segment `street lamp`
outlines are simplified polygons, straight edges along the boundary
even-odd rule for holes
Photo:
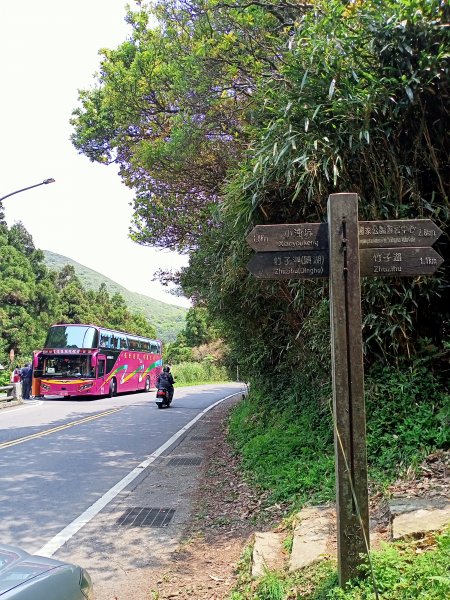
[[[49,184],[54,182],[56,181],[52,178],[48,178],[37,184],[17,190],[0,198],[0,202],[6,198],[15,194],[43,185]]]

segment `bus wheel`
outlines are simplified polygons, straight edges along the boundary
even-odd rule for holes
[[[145,392],[149,392],[150,390],[151,385],[150,384],[150,379],[151,378],[147,377],[145,383]]]
[[[108,397],[111,397],[109,398],[116,396],[117,392],[117,385],[116,380],[114,377],[110,382]]]

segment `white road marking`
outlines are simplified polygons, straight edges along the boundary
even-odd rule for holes
[[[76,533],[89,522],[110,502],[135,479],[166,450],[179,438],[197,422],[201,417],[213,408],[225,400],[243,392],[238,391],[233,394],[221,399],[205,409],[169,439],[146,459],[142,462],[79,516],[62,530],[34,554],[47,557],[52,557],[56,552],[60,548]]]

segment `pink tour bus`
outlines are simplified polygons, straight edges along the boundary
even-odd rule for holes
[[[33,366],[33,380],[32,395],[37,396],[55,395],[68,397],[75,396],[103,395],[114,396],[119,392],[148,391],[156,385],[156,379],[162,368],[162,346],[160,341],[97,326],[82,324],[57,324],[50,327],[44,348],[34,353]]]

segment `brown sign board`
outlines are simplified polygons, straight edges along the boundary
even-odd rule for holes
[[[367,221],[359,221],[359,247],[362,248],[423,247],[431,246],[442,235],[442,230],[429,219],[419,219],[415,220]],[[300,223],[298,224],[261,225],[254,227],[246,239],[251,248],[256,251],[323,250],[328,249],[328,223]]]
[[[360,277],[408,277],[422,275],[432,275],[443,262],[442,258],[433,248],[406,248],[369,248],[360,250]],[[300,279],[329,278],[329,255],[328,250],[319,251],[309,250],[304,251],[268,252],[259,252],[253,255],[247,266],[250,272],[256,277],[262,279]]]
[[[360,271],[361,277],[408,277],[420,275],[432,275],[439,267],[443,262],[443,258],[433,249],[429,247],[396,247],[394,248],[372,248],[360,249]]]
[[[372,221],[359,221],[359,245],[360,249],[368,248],[419,247],[429,247],[433,245],[443,232],[442,230],[429,219],[419,219],[415,220]]]
[[[321,250],[328,249],[328,223],[301,223],[299,224],[258,225],[249,233],[246,239],[251,248],[257,252],[264,251],[272,251]]]
[[[329,254],[327,250],[323,251],[305,250],[304,251],[272,252],[259,252],[253,255],[247,266],[250,272],[259,279],[297,279],[328,278],[329,274]]]

